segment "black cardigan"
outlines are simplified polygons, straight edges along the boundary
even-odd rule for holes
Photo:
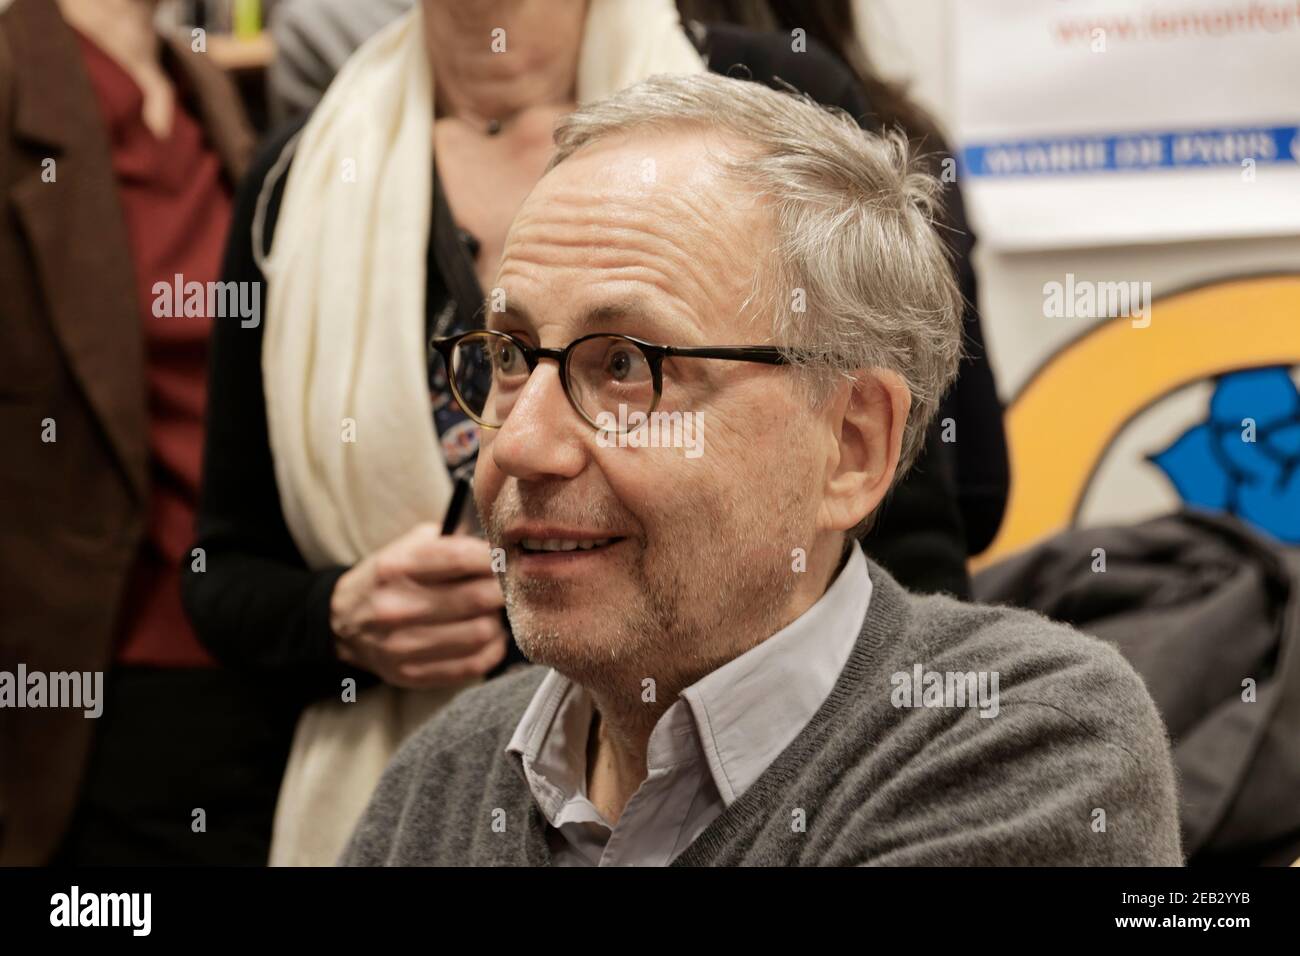
[[[329,621],[330,596],[344,566],[310,571],[296,548],[282,514],[268,439],[261,371],[262,326],[244,329],[237,323],[217,323],[213,333],[203,482],[195,545],[205,550],[206,569],[197,573],[185,562],[182,587],[185,604],[201,641],[226,665],[276,678],[308,699],[338,694],[341,677],[352,676],[361,684],[374,683],[374,676],[343,664],[336,658]],[[914,590],[945,590],[965,595],[970,587],[965,570],[966,546],[948,452],[933,429],[926,456],[894,492],[882,518],[863,543],[871,555]],[[724,72],[735,63],[746,64],[754,80],[784,80],[823,103],[840,106],[858,117],[870,114],[853,75],[833,57],[811,44],[807,53],[791,54],[787,37],[718,26],[705,37],[711,68]],[[473,282],[472,238],[456,229],[438,187],[429,252],[427,315],[438,315],[450,301],[475,310],[479,302],[463,291]],[[225,281],[263,282],[252,248],[252,213],[263,182],[284,146],[305,122],[305,117],[280,132],[262,149],[237,196],[223,271]],[[1000,415],[981,349],[971,357],[978,370],[972,375],[981,415],[996,423],[1000,441]],[[269,248],[279,210],[283,176],[269,199],[262,241]],[[963,448],[976,431],[963,411],[959,428]],[[964,260],[963,289],[973,303],[973,274]],[[967,315],[967,335],[978,340],[978,317]],[[453,298],[449,285],[463,293]]]

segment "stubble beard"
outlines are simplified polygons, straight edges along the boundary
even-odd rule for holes
[[[622,546],[639,548],[627,560],[628,600],[612,599],[600,619],[561,625],[567,606],[601,607],[601,596],[583,582],[501,577],[507,610],[516,642],[530,662],[551,667],[588,690],[605,708],[646,715],[659,713],[685,688],[780,629],[795,580],[791,565],[790,548],[811,543],[798,540],[802,495],[792,488],[776,514],[722,517],[716,501],[694,503],[685,513],[700,516],[682,524],[682,534],[673,537],[675,554],[656,553],[654,544],[639,540]],[[652,690],[658,707],[648,707],[647,690]],[[759,541],[751,537],[760,526],[766,529]]]

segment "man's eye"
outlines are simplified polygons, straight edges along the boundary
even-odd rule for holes
[[[611,356],[609,367],[610,372],[615,379],[621,381],[625,379],[630,368],[630,359],[625,351],[615,353]]]
[[[511,344],[506,343],[499,346],[497,350],[497,357],[496,364],[499,371],[504,372],[511,372],[516,370],[517,366],[521,359],[517,348]]]
[[[615,381],[622,383],[638,380],[643,377],[645,361],[639,350],[624,348],[611,349],[607,356],[605,365],[607,374]]]

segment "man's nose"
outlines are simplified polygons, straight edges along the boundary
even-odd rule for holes
[[[490,452],[496,465],[505,473],[521,480],[574,477],[583,469],[587,459],[586,440],[591,429],[570,404],[562,386],[558,368],[554,362],[542,361],[532,373],[507,415],[504,423],[491,438]]]

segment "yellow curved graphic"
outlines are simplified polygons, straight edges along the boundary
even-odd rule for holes
[[[977,570],[1070,525],[1097,464],[1125,424],[1149,405],[1181,386],[1237,369],[1300,363],[1300,275],[1234,279],[1155,300],[1148,328],[1134,328],[1128,317],[1109,320],[1052,356],[1006,410],[1006,425],[1011,471],[1011,486],[1005,517],[996,539],[971,565]]]

